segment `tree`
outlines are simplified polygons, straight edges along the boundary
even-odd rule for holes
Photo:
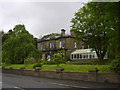
[[[3,55],[3,62],[8,63],[14,64],[19,63],[17,64],[22,64],[24,63],[24,59],[29,56],[31,52],[37,52],[36,49],[35,45],[34,44],[34,40],[33,35],[32,35],[26,30],[24,25],[18,24],[20,25],[16,25],[13,29],[10,35],[9,34],[9,38],[4,41],[3,46],[3,53],[2,51]],[[35,55],[34,56],[36,59]],[[8,33],[10,33],[9,31]]]
[[[31,51],[28,55],[28,57],[33,57],[36,61],[37,63],[40,62],[39,59],[42,58],[42,52],[36,49],[33,51]]]
[[[82,40],[96,51],[98,58],[99,61],[102,61],[107,51],[109,46],[111,45],[109,44],[113,44],[109,41],[115,36],[117,29],[118,18],[116,17],[115,17],[111,19],[111,18],[110,14],[112,13],[109,8],[111,6],[112,6],[116,5],[108,2],[105,3],[101,2],[92,2],[88,3],[80,9],[79,10],[79,11],[75,13],[75,17],[73,18],[72,18],[71,22],[73,23],[71,27],[73,28],[71,30],[75,32],[76,35],[78,40]]]
[[[110,69],[114,72],[120,74],[120,59],[116,59],[112,60],[112,63],[110,65]]]
[[[54,57],[53,61],[54,59],[54,61],[57,65],[58,68],[61,62],[62,63],[64,61],[64,57],[63,53],[58,53],[53,55]]]
[[[2,32],[2,43],[4,43],[4,41],[8,39],[11,34],[12,36],[13,31],[11,30],[9,30],[6,34],[4,31],[0,31]]]
[[[114,30],[115,31],[110,33],[110,34],[112,38],[109,39],[109,41],[110,45],[108,51],[109,49],[109,53],[111,57],[109,58],[111,59],[118,58],[116,57],[120,56],[120,51],[119,53],[120,49],[120,41],[119,43],[120,34],[119,36],[120,32],[119,30],[120,26],[119,24],[120,22],[119,15],[119,11],[120,7],[118,2],[113,2],[115,3],[107,3],[106,6],[106,12],[107,14],[105,18],[109,20],[109,24]]]

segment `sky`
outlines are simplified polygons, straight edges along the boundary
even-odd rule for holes
[[[74,13],[78,11],[78,9],[79,9],[83,6],[86,1],[84,0],[79,1],[81,2],[14,2],[16,1],[10,2],[0,2],[0,30],[2,30],[6,32],[11,29],[13,29],[15,25],[20,24],[24,24],[27,30],[33,35],[38,38],[44,35],[46,35],[52,33],[60,33],[61,29],[65,29],[67,34],[71,33],[70,32],[70,27],[71,23],[70,22],[73,17],[74,17]]]

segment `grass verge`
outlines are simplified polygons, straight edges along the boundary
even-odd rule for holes
[[[78,71],[89,72],[87,71],[91,68],[95,68],[95,67],[99,69],[99,72],[111,72],[109,67],[111,66],[107,65],[72,65],[66,64],[62,64],[59,66],[65,69],[65,71]],[[4,66],[7,68],[11,67],[16,68],[25,67],[27,69],[33,69],[33,64],[28,65],[26,66],[23,64],[10,64],[12,65],[8,65]],[[55,71],[57,67],[56,65],[43,65],[42,68],[42,70],[51,70]]]

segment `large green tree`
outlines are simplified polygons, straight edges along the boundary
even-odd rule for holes
[[[75,17],[71,19],[72,25],[72,29],[70,30],[74,31],[78,39],[78,40],[82,40],[96,51],[99,61],[102,61],[105,55],[108,50],[108,48],[111,44],[112,48],[115,44],[112,43],[117,43],[116,39],[115,39],[117,34],[118,26],[118,17],[116,13],[117,13],[116,7],[117,3],[103,2],[90,2],[88,3],[80,9],[79,10],[79,11],[75,13]]]
[[[35,56],[36,57],[35,55],[32,55],[32,53],[35,54],[33,53],[37,52],[34,42],[34,40],[33,35],[32,35],[26,30],[24,25],[18,24],[20,25],[16,25],[11,32],[12,32],[8,37],[3,43],[3,56],[2,54],[3,58],[3,62],[14,64],[19,63],[21,64],[24,63],[24,59],[31,55],[31,56]],[[8,33],[10,33],[9,31]]]

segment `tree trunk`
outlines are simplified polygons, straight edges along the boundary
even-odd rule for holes
[[[102,54],[99,54],[98,61],[99,59],[99,64],[106,64],[104,63],[104,59],[105,53],[103,56],[103,52]]]

